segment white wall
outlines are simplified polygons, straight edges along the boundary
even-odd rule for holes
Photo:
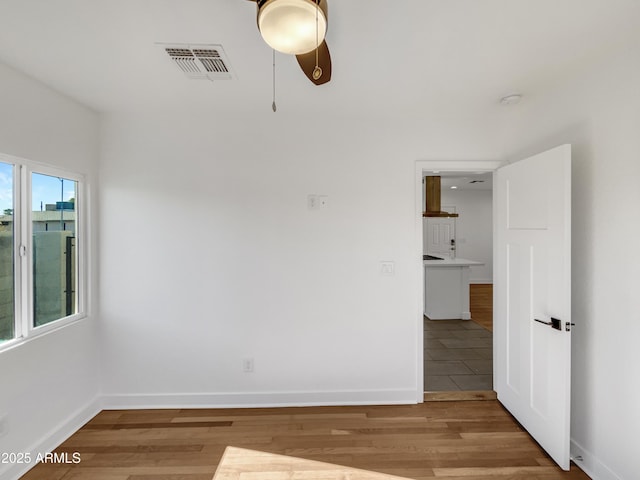
[[[422,345],[420,336],[421,245],[416,244],[415,161],[419,159],[486,158],[497,149],[489,140],[497,135],[490,119],[428,122],[420,117],[386,118],[344,117],[339,111],[316,128],[308,119],[272,113],[267,107],[255,116],[203,115],[116,115],[105,118],[103,134],[104,156],[101,166],[101,312],[106,402],[111,405],[177,405],[405,402],[416,401]],[[327,210],[308,211],[307,194],[329,195]],[[392,278],[380,275],[380,261],[395,261],[396,273]],[[241,360],[255,357],[255,373],[243,374]]]
[[[338,118],[323,122],[320,148],[305,120],[281,113],[239,118],[217,116],[110,116],[104,123],[104,161],[101,167],[101,297],[103,306],[104,390],[113,405],[298,403],[319,402],[410,401],[417,384],[415,367],[419,355],[415,341],[419,267],[413,263],[420,246],[415,244],[414,160],[520,158],[563,143],[573,143],[573,313],[574,329],[572,452],[585,458],[581,464],[596,479],[633,479],[640,468],[633,435],[640,427],[640,386],[634,370],[640,363],[640,317],[631,296],[640,290],[640,250],[632,248],[639,235],[640,136],[639,58],[631,49],[560,85],[546,96],[526,96],[522,104],[502,112],[502,128],[485,118],[459,122],[429,120],[413,115],[402,119]],[[306,211],[306,194],[329,194],[329,209],[315,212]],[[395,277],[379,276],[380,260],[396,261]],[[241,374],[241,358],[255,357],[256,373]]]
[[[269,112],[249,117],[217,115],[110,116],[105,119],[100,204],[102,328],[104,387],[108,403],[129,405],[413,401],[420,343],[415,339],[419,290],[420,246],[415,244],[415,159],[492,159],[505,155],[515,159],[567,142],[574,144],[573,313],[574,323],[573,452],[586,458],[582,465],[597,479],[632,479],[640,469],[634,438],[640,424],[640,386],[634,371],[639,362],[640,318],[632,297],[639,289],[640,250],[632,248],[639,235],[640,121],[640,59],[631,49],[543,97],[527,96],[522,104],[504,113],[504,129],[498,129],[494,118],[439,122],[405,114],[397,118],[331,118],[322,123],[320,148],[308,120]],[[0,439],[1,448],[26,448],[87,405],[97,393],[92,322],[84,322],[0,355],[0,367],[6,374],[0,399],[0,410],[9,412],[10,434]],[[94,150],[93,115],[2,67],[0,151],[89,171]],[[328,194],[329,209],[311,212],[306,209],[307,193]],[[381,277],[378,267],[381,260],[396,261],[396,276]],[[241,358],[255,357],[255,374],[241,374]],[[48,402],[35,403],[46,394]]]
[[[41,336],[9,350],[0,352],[0,417],[5,416],[7,427],[6,435],[0,437],[0,452],[39,452],[54,447],[83,423],[97,408],[95,402],[99,392],[99,373],[94,320],[92,316],[85,320]],[[95,184],[97,153],[97,119],[93,113],[0,63],[0,152],[84,173]],[[26,466],[2,464],[0,468],[0,478],[14,478]]]
[[[637,369],[640,364],[640,311],[637,298],[640,291],[640,250],[637,246],[640,235],[640,134],[640,94],[640,58],[637,53],[639,44],[602,62],[595,70],[583,73],[544,98],[526,98],[515,110],[515,114],[504,131],[505,147],[515,159],[564,143],[573,144],[572,315],[576,326],[573,330],[572,433],[574,455],[582,455],[585,460],[580,464],[596,479],[636,479],[640,470],[637,436],[640,425],[640,383]]]
[[[492,190],[451,190],[442,191],[441,200],[442,204],[455,206],[459,216],[456,220],[456,234],[457,242],[456,253],[457,257],[483,262],[485,265],[471,267],[470,279],[471,283],[493,283],[493,257],[492,242],[493,238],[492,225]]]

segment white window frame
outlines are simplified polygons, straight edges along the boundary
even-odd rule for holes
[[[86,195],[87,187],[85,175],[59,168],[0,153],[0,162],[13,165],[13,203],[14,284],[14,338],[0,343],[0,352],[47,333],[79,321],[87,317],[88,279],[87,274],[87,200]],[[76,224],[75,229],[77,258],[76,263],[76,313],[63,317],[40,326],[34,326],[33,301],[33,247],[31,198],[32,194],[32,177],[34,173],[77,181],[75,208],[76,214]]]

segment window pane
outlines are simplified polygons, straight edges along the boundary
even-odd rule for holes
[[[15,324],[14,317],[15,313],[14,302],[15,297],[14,290],[14,248],[13,225],[13,165],[0,162],[0,342],[14,338],[15,334]]]
[[[68,179],[33,173],[32,178],[32,223],[33,245],[33,303],[34,326],[40,326],[73,314],[77,312],[76,298],[77,286],[76,210],[77,182]]]

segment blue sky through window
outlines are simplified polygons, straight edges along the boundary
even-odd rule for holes
[[[12,174],[13,166],[5,163],[0,162],[0,214],[2,214],[5,209],[13,208],[13,176]]]
[[[51,176],[40,174],[32,174],[32,210],[35,211],[44,210],[46,204],[54,204],[59,201],[67,201],[76,196],[75,189],[76,182],[71,180],[65,179],[61,182],[59,177]],[[13,166],[9,164],[0,162],[0,215],[7,209],[13,209]]]

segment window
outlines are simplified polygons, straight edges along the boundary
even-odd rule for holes
[[[4,163],[0,163],[0,208],[2,212],[0,219],[0,342],[14,338],[15,334],[15,296],[14,289],[15,285],[14,264],[14,230],[13,213],[14,209],[13,196],[14,166]]]
[[[82,177],[74,174],[36,165],[11,157],[0,155],[0,348],[39,334],[83,317],[82,299],[84,295],[82,261]]]

